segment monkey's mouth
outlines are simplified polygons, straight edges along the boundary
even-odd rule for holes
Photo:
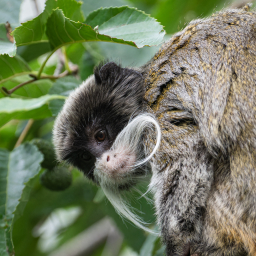
[[[116,191],[126,191],[130,190],[136,186],[139,182],[144,181],[145,177],[147,176],[145,170],[141,169],[139,169],[133,170],[131,174],[117,178],[110,177],[105,173],[100,171],[102,170],[95,169],[95,173],[96,173],[93,181],[98,185],[102,187],[107,187],[112,189]]]
[[[100,158],[96,160],[94,172],[94,176],[98,184],[102,187],[108,187],[117,191],[125,191],[129,190],[135,186],[142,181],[144,182],[146,177],[148,177],[149,172],[147,166],[141,166],[139,167],[135,165],[139,161],[136,157],[136,153],[130,151],[129,148],[118,147],[118,149],[111,149],[105,152]]]
[[[85,166],[79,166],[84,175],[95,183],[100,186],[110,186],[114,187],[120,191],[128,190],[133,187],[137,184],[137,179],[140,178],[145,177],[145,170],[141,168],[134,168],[133,166],[136,162],[136,158],[135,154],[126,149],[119,147],[118,150],[111,149],[107,151],[99,158],[93,161],[93,163],[89,163]]]
[[[117,187],[122,190],[130,187],[136,184],[134,180],[134,174],[137,174],[133,167],[136,162],[136,158],[135,154],[132,154],[129,150],[122,148],[117,149],[119,150],[109,150],[104,153],[100,158],[98,158],[95,164],[94,175],[99,184],[109,185]]]

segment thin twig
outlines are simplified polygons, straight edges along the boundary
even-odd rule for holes
[[[33,119],[30,119],[22,132],[15,145],[14,148],[18,147],[23,141],[32,125],[34,121]]]
[[[9,96],[10,95],[15,91],[20,88],[37,80],[45,79],[51,79],[53,80],[61,78],[71,74],[76,74],[78,71],[78,65],[77,67],[76,64],[72,69],[70,74],[70,72],[66,70],[62,73],[57,76],[41,76],[40,79],[38,79],[36,75],[32,74],[30,74],[28,75],[34,79],[32,79],[27,81],[20,84],[9,90],[7,88],[3,87],[1,88],[4,93]]]
[[[36,79],[34,78],[32,79],[27,81],[20,84],[9,90],[7,88],[3,87],[2,88],[3,91],[8,95],[12,94],[13,92],[22,87],[25,85],[26,85],[35,81]]]
[[[9,96],[7,92],[4,90],[8,90],[4,87],[1,87],[0,90],[2,94],[6,97]],[[4,89],[3,90],[3,88],[4,88]]]

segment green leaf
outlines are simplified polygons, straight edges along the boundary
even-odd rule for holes
[[[163,246],[159,249],[158,249],[154,255],[155,256],[161,256],[165,255],[165,250],[166,250],[165,246]]]
[[[61,99],[65,98],[64,96],[56,95],[47,95],[34,99],[28,99],[22,100],[24,99],[10,98],[4,98],[0,99],[0,113],[1,117],[0,122],[0,126],[4,125],[6,123],[12,119],[29,119],[31,118],[36,119],[40,119],[45,118],[51,116],[51,114],[46,103],[47,103],[51,100],[56,99]]]
[[[146,240],[141,248],[140,252],[140,256],[152,256],[154,248],[154,245],[156,241],[158,238],[158,236],[152,234],[148,235],[148,236]]]
[[[0,228],[1,226],[0,231],[0,255],[3,256],[9,256],[9,255],[6,250],[7,244],[6,237],[6,233],[4,227],[5,227],[5,223],[2,219],[2,221],[0,221]]]
[[[52,10],[56,9],[57,8],[62,9],[65,16],[66,17],[74,21],[81,21],[81,23],[84,19],[81,9],[82,2],[78,2],[75,0],[48,0],[46,3],[45,11],[43,12],[47,12],[48,16],[49,17]]]
[[[113,7],[113,6],[117,7],[131,5],[130,1],[126,0],[96,0],[98,1],[92,0],[82,0],[83,3],[81,8],[82,8],[84,15],[87,16],[93,11],[94,11],[100,8]]]
[[[93,74],[93,72],[95,65],[96,65],[95,60],[89,51],[85,51],[83,55],[82,54],[82,59],[80,67],[80,75],[82,80],[86,80],[89,76]],[[116,47],[116,44],[115,45]]]
[[[53,85],[49,91],[49,94],[52,95],[58,95],[67,96],[76,88],[81,84],[81,81],[75,78],[70,76],[71,77],[64,77],[57,80]]]
[[[20,26],[15,29],[12,33],[15,39],[17,47],[18,46],[22,46],[22,45],[38,43],[47,41],[47,39],[44,32],[45,32],[45,27],[46,21],[48,17],[44,14],[46,13],[41,13],[39,16],[30,21],[28,21],[24,23]]]
[[[9,249],[8,250],[8,255],[10,256],[15,255],[14,252],[14,248],[12,240],[12,232],[11,221],[12,220],[8,219],[5,221],[7,228],[6,226],[5,233],[5,237],[6,241],[5,239],[6,244],[5,248]]]
[[[157,22],[155,20],[144,13],[134,8],[124,7],[119,8],[111,8],[98,10],[89,15],[85,22],[90,25],[84,24],[78,22],[74,22],[65,17],[62,11],[58,9],[54,11],[47,21],[47,28],[46,33],[53,48],[56,49],[66,44],[85,41],[99,41],[112,42],[130,45],[140,48],[146,45],[151,46],[160,44],[164,36],[163,27]]]
[[[119,38],[128,41],[133,41],[139,49],[140,48],[146,45],[151,46],[160,44],[162,40],[165,33],[162,26],[153,18],[141,11],[139,11],[135,8],[126,7],[101,9],[92,13],[86,18],[85,22],[93,27],[98,26],[98,30],[100,34],[108,35],[115,38]]]
[[[9,152],[6,150],[0,149],[0,189],[2,194],[3,192],[3,196],[0,197],[0,215],[2,219],[4,215],[5,217],[6,211],[5,206],[6,200],[5,193],[6,195],[7,183],[7,177],[9,158]]]
[[[61,96],[55,95],[46,95],[39,98],[34,99],[30,99],[26,100],[14,98],[4,98],[0,100],[0,109],[1,113],[11,114],[18,111],[28,111],[32,109],[36,109],[40,107],[52,99],[59,98],[66,98]]]
[[[82,56],[86,49],[84,43],[79,43],[75,44],[71,44],[66,47],[66,54],[68,58],[72,63],[77,64],[79,65],[82,58]],[[80,75],[81,75],[81,70],[79,71]]]
[[[13,40],[12,36],[10,36],[10,32],[8,30],[8,24],[0,24],[0,55],[3,54],[7,54],[11,57],[15,56],[16,52],[16,46],[14,42],[10,42]]]
[[[81,81],[78,80],[73,77],[65,77],[60,79],[59,79],[54,83],[49,92],[49,94],[56,94],[64,96],[68,96],[72,90],[73,91],[76,88],[81,84]],[[53,116],[57,116],[57,115],[61,109],[65,101],[64,99],[55,99],[57,100],[53,100],[49,103],[49,107],[51,111]]]
[[[51,14],[54,9],[58,8],[62,9],[65,16],[76,21],[83,21],[83,15],[80,9],[81,3],[74,0],[47,0],[46,4],[45,9],[40,15],[32,20],[22,24],[22,25],[14,30],[13,34],[15,38],[16,44],[18,46],[37,43],[42,42],[46,42],[47,40],[45,33],[46,23],[48,18]]]
[[[53,116],[52,115],[47,105],[43,105],[39,108],[30,110],[29,111],[23,110],[18,111],[18,110],[13,113],[9,114],[1,114],[1,110],[0,113],[1,117],[0,122],[0,127],[7,123],[8,122],[13,119],[18,119],[22,120],[27,119],[34,119],[38,120],[39,119],[43,119],[49,117]]]
[[[5,193],[7,186],[7,178],[6,180],[7,173],[9,156],[9,152],[6,150],[0,149],[0,190],[1,195],[0,200],[0,255],[9,255],[6,251],[7,243],[7,237],[8,233],[6,234],[6,230],[7,226],[5,218],[5,206],[6,200]]]
[[[22,216],[25,208],[29,200],[30,194],[34,186],[37,181],[38,177],[35,176],[40,172],[38,170],[37,172],[34,177],[32,177],[27,183],[26,181],[26,185],[23,190],[19,200],[19,203],[16,208],[14,212],[12,213],[14,214],[13,223]],[[44,155],[39,151],[41,153],[42,157]],[[41,168],[41,164],[39,169],[40,170]]]
[[[9,156],[8,166],[7,173],[7,185],[6,196],[7,198],[5,207],[6,207],[5,213],[7,217],[11,217],[19,202],[19,198],[21,197],[22,192],[25,187],[25,183],[26,183],[38,173],[40,169],[40,163],[42,162],[43,158],[42,154],[39,152],[35,146],[27,143],[25,143],[11,152]]]
[[[16,131],[18,126],[18,122],[10,122],[0,129],[0,148],[3,148],[11,150],[14,146],[17,141],[18,137],[16,135]]]
[[[22,58],[18,56],[12,57],[12,58],[7,55],[0,55],[0,84],[4,82],[10,78],[11,77],[20,76],[18,75],[27,74],[31,72],[31,71],[29,67],[25,61]]]
[[[10,253],[13,249],[11,238],[11,229],[12,221],[14,216],[13,213],[19,203],[19,199],[21,198],[22,192],[25,187],[25,183],[26,183],[37,174],[40,169],[40,163],[43,159],[42,155],[35,146],[26,143],[15,149],[11,153],[3,149],[0,149],[0,191],[1,195],[0,200],[0,239],[1,237],[0,249],[1,255],[6,255],[6,247]]]
[[[17,52],[17,54],[21,56],[25,61],[29,62],[48,52],[52,51],[51,50],[49,43],[50,42],[41,42],[43,43],[39,43],[28,45],[26,45],[18,47]]]
[[[125,45],[101,42],[98,43],[100,49],[104,56],[104,59],[116,60],[120,63],[125,67],[129,66],[136,67],[140,67],[145,64],[153,58],[155,54],[159,49],[159,46],[147,47],[145,47],[141,49],[137,49],[137,48]]]

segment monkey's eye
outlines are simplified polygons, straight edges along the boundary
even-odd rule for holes
[[[84,153],[84,154],[81,155],[81,158],[85,161],[90,161],[91,160],[91,156],[89,155]]]
[[[101,142],[105,140],[106,136],[106,131],[105,130],[102,130],[98,131],[95,135],[95,139],[99,142]]]

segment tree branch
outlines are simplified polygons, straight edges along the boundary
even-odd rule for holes
[[[26,85],[35,81],[36,80],[35,78],[30,80],[29,80],[20,84],[16,86],[10,90],[6,89],[8,88],[2,87],[2,89],[7,95],[11,95],[13,92],[22,87],[25,85]]]
[[[30,119],[22,132],[14,147],[15,148],[19,146],[23,141],[32,125],[34,121],[33,119]]]
[[[71,74],[70,72],[66,70],[62,73],[56,76],[42,76],[39,78],[37,78],[37,76],[33,74],[29,74],[29,76],[33,78],[33,79],[27,81],[20,84],[9,90],[7,88],[3,87],[1,88],[4,93],[9,96],[10,95],[15,91],[20,88],[37,80],[46,79],[51,79],[53,80],[58,79],[64,77],[68,75],[75,74],[77,74],[78,70],[78,66],[76,65],[74,65],[71,70]]]

